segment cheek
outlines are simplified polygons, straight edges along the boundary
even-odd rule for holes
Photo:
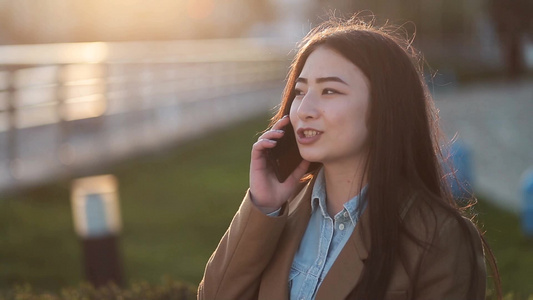
[[[360,113],[360,114],[355,125],[356,125],[359,132],[364,135],[364,137],[365,139],[368,132],[368,113],[365,111],[364,111]]]
[[[364,114],[365,121],[365,125],[367,129],[369,128],[370,120],[370,113],[371,115],[369,104],[367,104],[365,113]]]
[[[293,126],[294,126],[296,121],[297,121],[297,116],[298,106],[299,104],[295,101],[293,101],[290,108],[289,115],[290,121]]]
[[[368,138],[368,132],[365,120],[350,118],[352,119],[344,119],[343,125],[337,137],[338,145],[345,149],[348,149],[349,152],[355,151],[357,152],[361,150],[367,142]]]
[[[357,123],[362,125],[358,125],[360,126],[364,126],[366,128],[368,124],[369,116],[369,112],[368,101],[362,101],[356,104],[355,106],[351,108],[351,110],[353,114],[357,119]]]
[[[344,110],[338,112],[337,116],[338,120],[342,120],[343,127],[345,132],[347,136],[350,140],[359,140],[357,141],[365,140],[367,135],[368,129],[368,116],[365,103],[364,104],[356,105],[344,107]]]

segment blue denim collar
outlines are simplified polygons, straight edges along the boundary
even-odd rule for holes
[[[321,168],[316,176],[317,176],[315,183],[313,187],[311,202],[312,213],[314,213],[316,209],[320,209],[321,212],[324,218],[330,218],[330,217],[327,211],[326,198],[326,186],[325,181],[324,168]],[[367,189],[367,185],[362,189],[361,193],[355,196],[345,203],[343,210],[333,217],[334,219],[338,219],[343,217],[345,212],[347,212],[352,224],[356,224],[360,216],[360,212],[358,212],[357,207],[362,194],[363,196]]]

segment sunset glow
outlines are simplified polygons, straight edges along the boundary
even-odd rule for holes
[[[215,4],[213,0],[188,0],[187,9],[188,16],[192,19],[200,20],[208,18],[212,13],[215,7]]]

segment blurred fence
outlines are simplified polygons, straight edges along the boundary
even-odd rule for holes
[[[279,52],[280,47],[271,41],[254,39],[158,42],[94,43],[5,46],[0,47],[0,190],[31,184],[91,167],[104,164],[180,141],[268,110],[278,102],[288,63],[286,55]]]

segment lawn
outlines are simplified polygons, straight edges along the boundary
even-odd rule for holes
[[[264,116],[167,150],[131,161],[111,166],[98,174],[113,174],[119,179],[123,229],[120,239],[124,272],[128,281],[144,280],[154,283],[160,282],[165,275],[197,285],[201,278],[206,261],[227,227],[247,188],[250,149],[259,132],[264,129],[268,122]],[[70,202],[70,181],[61,181],[56,183],[31,189],[11,195],[0,195],[0,289],[6,289],[18,283],[28,282],[37,288],[54,291],[62,287],[77,285],[83,278],[81,244],[73,229]],[[521,236],[518,218],[514,215],[498,209],[481,200],[478,206],[479,220],[487,232],[487,237],[497,257],[502,277],[504,292],[524,295],[533,294],[533,244]]]

